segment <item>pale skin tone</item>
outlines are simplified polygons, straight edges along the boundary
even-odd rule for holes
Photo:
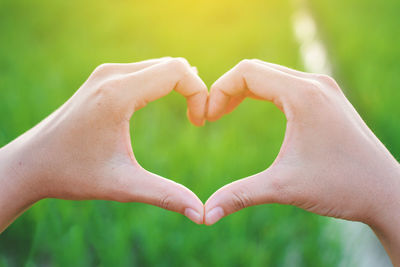
[[[203,204],[194,193],[185,187],[170,180],[158,176],[143,169],[137,162],[132,151],[129,129],[129,121],[133,113],[150,102],[166,95],[174,89],[187,98],[189,119],[196,125],[202,125],[204,121],[205,108],[208,94],[206,86],[185,59],[165,58],[129,64],[107,64],[99,66],[82,86],[65,104],[36,126],[0,150],[0,232],[24,210],[38,200],[45,198],[54,198],[78,200],[93,199],[100,199],[124,202],[143,202],[181,213],[197,223],[203,223]]]
[[[256,60],[244,60],[214,83],[211,87],[207,117],[212,121],[231,111],[247,96],[272,102],[286,115],[287,123],[285,137],[280,151],[276,159],[268,169],[256,175],[228,184],[213,194],[205,203],[205,224],[210,225],[227,215],[249,206],[270,203],[294,205],[317,214],[366,223],[373,229],[383,243],[395,266],[400,266],[400,165],[366,125],[342,92],[334,80],[326,76],[300,72],[277,65]]]
[[[196,223],[213,224],[223,217],[249,206],[270,203],[294,205],[317,214],[366,223],[373,229],[382,242],[395,266],[400,266],[400,165],[366,125],[344,95],[335,81],[326,76],[300,72],[281,66],[257,60],[244,60],[212,84],[209,97],[206,87],[194,70],[184,59],[164,58],[129,64],[108,64],[98,67],[73,97],[42,122],[0,150],[0,232],[6,228],[17,216],[34,203],[43,198],[80,199],[101,199],[125,202],[143,202],[181,213]],[[230,112],[247,97],[273,102],[287,117],[287,128],[282,148],[273,164],[263,172],[227,185],[215,192],[204,205],[190,190],[179,184],[146,171],[136,161],[131,147],[129,131],[129,121],[133,113],[150,102],[174,90],[187,97],[189,120],[200,127],[205,119],[213,121]]]

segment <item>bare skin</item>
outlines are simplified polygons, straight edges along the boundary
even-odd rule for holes
[[[400,266],[400,165],[366,125],[344,95],[334,80],[326,76],[300,72],[281,66],[257,60],[244,60],[214,83],[209,96],[206,87],[185,59],[164,58],[129,64],[106,64],[98,67],[72,98],[42,122],[0,150],[0,233],[26,209],[42,198],[56,198],[76,200],[91,199],[101,199],[125,202],[143,202],[181,213],[196,223],[214,224],[223,217],[249,206],[270,203],[294,205],[317,214],[366,223],[373,229],[384,245],[395,266]],[[230,112],[247,97],[273,102],[287,117],[287,127],[284,141],[280,152],[273,164],[266,170],[253,176],[236,181],[221,188],[210,197],[204,206],[197,196],[184,186],[146,171],[136,162],[131,146],[129,132],[129,121],[133,113],[150,102],[167,94],[174,89],[187,98],[189,119],[197,126],[203,125],[205,119],[213,121]]]
[[[400,266],[400,165],[366,125],[333,79],[326,76],[300,72],[281,66],[256,60],[244,60],[214,83],[211,87],[207,117],[209,121],[213,121],[230,112],[247,96],[272,102],[287,115],[287,127],[282,147],[276,159],[268,169],[256,175],[236,181],[221,188],[208,199],[205,205],[205,224],[210,225],[227,215],[249,206],[270,203],[294,205],[317,214],[366,223],[373,229],[383,243],[395,266]]]
[[[55,198],[76,200],[99,199],[127,202],[143,202],[181,213],[197,223],[203,223],[203,204],[194,193],[185,187],[170,180],[160,177],[145,170],[138,164],[132,152],[129,129],[129,121],[133,113],[148,103],[165,95],[174,90],[180,93],[187,98],[189,119],[197,126],[204,124],[204,115],[208,92],[205,85],[185,59],[165,58],[129,64],[106,64],[99,66],[82,86],[65,104],[36,126],[0,150],[0,232],[6,228],[18,215],[34,203],[43,198]]]

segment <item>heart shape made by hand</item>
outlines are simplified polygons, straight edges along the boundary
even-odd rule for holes
[[[144,202],[184,214],[194,222],[210,225],[227,215],[249,206],[267,203],[291,204],[319,214],[354,220],[364,221],[380,211],[376,201],[371,201],[368,192],[378,184],[377,177],[398,165],[396,161],[368,128],[344,95],[334,80],[327,76],[301,72],[278,65],[257,60],[244,60],[222,76],[211,86],[209,94],[206,86],[186,60],[177,58],[162,58],[127,64],[105,64],[98,67],[76,93],[61,107],[35,127],[2,149],[13,167],[22,173],[29,172],[28,179],[14,179],[13,183],[20,183],[23,188],[28,188],[26,198],[15,204],[19,207],[10,210],[8,217],[15,218],[14,210],[22,209],[40,199],[48,197],[67,199],[101,199],[125,202]],[[147,171],[138,164],[132,151],[129,122],[133,113],[150,102],[169,94],[173,89],[187,98],[189,121],[198,126],[204,125],[205,120],[214,121],[233,110],[247,97],[273,102],[286,115],[287,123],[284,141],[278,156],[269,168],[255,175],[236,181],[221,188],[210,197],[204,205],[192,191],[181,185]],[[377,157],[382,158],[378,167],[376,163]]]
[[[233,110],[247,97],[269,101],[275,104],[286,115],[287,123],[284,141],[277,157],[270,167],[258,174],[236,181],[217,190],[205,203],[203,221],[206,225],[210,225],[227,215],[249,206],[270,203],[290,204],[321,215],[352,220],[362,221],[373,216],[371,207],[379,208],[375,203],[368,201],[368,188],[374,188],[375,180],[384,169],[368,168],[368,179],[358,173],[365,173],[365,168],[375,161],[374,156],[376,152],[384,159],[390,154],[365,124],[345,96],[335,81],[328,76],[301,72],[278,65],[257,60],[243,60],[220,78],[211,86],[204,116],[208,121],[214,121]],[[393,157],[388,158],[386,167],[391,169],[398,165]],[[198,217],[196,213],[186,212],[187,216],[195,221]],[[360,160],[360,169],[356,169],[352,163],[356,159]],[[190,104],[197,103],[188,101],[190,118]],[[364,181],[373,182],[369,184]]]
[[[371,132],[348,101],[335,81],[328,76],[301,72],[278,65],[258,60],[244,60],[222,76],[211,86],[209,95],[205,94],[204,84],[189,70],[187,61],[182,61],[177,66],[186,66],[186,72],[176,84],[175,90],[186,96],[188,104],[188,117],[197,126],[203,125],[205,119],[213,122],[236,108],[246,97],[273,102],[287,117],[287,126],[284,141],[277,157],[270,167],[258,174],[236,181],[221,188],[208,199],[204,206],[204,212],[190,205],[189,199],[185,199],[186,203],[177,210],[173,205],[183,200],[169,195],[160,206],[180,212],[195,222],[210,225],[227,215],[249,206],[270,203],[290,204],[323,215],[359,221],[369,213],[360,208],[367,206],[364,200],[351,201],[352,205],[349,208],[349,200],[354,198],[354,187],[347,178],[350,173],[354,173],[353,167],[350,163],[353,157],[360,157],[359,151],[365,151],[364,155],[371,155],[368,144],[371,140],[358,138],[366,133],[374,138]],[[343,151],[338,150],[337,144],[344,144]],[[367,158],[365,162],[373,162],[373,159]],[[378,142],[383,151],[387,150]]]

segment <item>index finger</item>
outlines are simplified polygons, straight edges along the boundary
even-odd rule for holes
[[[127,106],[133,108],[132,112],[141,108],[150,102],[162,97],[175,90],[186,98],[188,107],[188,115],[191,122],[200,127],[204,122],[206,101],[207,103],[208,91],[206,85],[194,71],[187,61],[183,59],[174,58],[149,67],[139,71],[119,77],[116,81],[111,81],[117,83],[116,87],[120,88],[121,101],[125,102]]]
[[[207,113],[207,119],[213,121],[218,119],[225,114],[229,104],[232,98],[237,98],[241,96],[252,95],[258,98],[273,102],[281,109],[285,98],[293,91],[293,87],[298,86],[304,82],[304,79],[279,70],[266,65],[260,64],[253,60],[243,60],[233,68],[216,81],[211,87],[209,99],[209,103]]]

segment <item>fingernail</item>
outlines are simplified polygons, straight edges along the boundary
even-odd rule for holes
[[[198,122],[198,127],[204,126],[205,124],[205,119],[199,119]]]
[[[204,126],[205,123],[205,119],[203,118],[193,118],[193,120],[192,120],[194,125],[198,127],[200,127]]]
[[[184,214],[187,217],[194,222],[198,224],[202,224],[203,221],[199,213],[194,210],[190,208],[186,208]]]
[[[221,219],[223,216],[224,218],[224,212],[222,208],[221,207],[217,207],[209,211],[206,215],[206,219],[205,221],[207,225],[211,225],[215,223]]]

